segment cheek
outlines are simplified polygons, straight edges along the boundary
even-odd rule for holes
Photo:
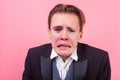
[[[78,35],[74,36],[76,35],[71,35],[70,37],[73,42],[78,42],[80,40],[80,36]]]
[[[58,40],[59,36],[57,34],[53,33],[51,33],[50,38],[50,39],[52,42],[53,43],[54,43]]]
[[[77,45],[80,40],[80,36],[77,35],[75,36],[76,35],[72,36],[71,34],[70,38],[70,42],[71,42],[73,46],[77,46]]]

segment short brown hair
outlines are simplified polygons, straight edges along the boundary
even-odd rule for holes
[[[61,4],[57,4],[50,12],[48,18],[48,28],[50,29],[51,22],[52,16],[56,13],[72,13],[76,15],[77,16],[78,16],[80,27],[80,31],[82,31],[83,27],[83,26],[85,23],[85,17],[83,12],[81,12],[83,11],[78,8],[72,5],[68,5],[67,3],[67,5]]]

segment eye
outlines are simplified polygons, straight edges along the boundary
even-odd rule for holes
[[[75,30],[69,27],[68,28],[69,32],[75,32]]]
[[[55,28],[54,31],[61,31],[61,29],[59,28]]]
[[[54,29],[54,31],[59,32],[62,30],[62,26],[56,26],[52,29]]]

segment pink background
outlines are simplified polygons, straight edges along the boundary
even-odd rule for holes
[[[48,14],[51,9],[55,5],[58,3],[69,3],[75,5],[83,10],[85,14],[86,18],[86,23],[84,27],[84,33],[83,38],[81,42],[83,42],[91,45],[108,51],[111,63],[112,73],[112,79],[110,80],[120,80],[120,56],[119,52],[120,52],[118,48],[120,48],[120,1],[118,0],[67,0],[18,0],[0,0],[0,80],[21,80],[24,67],[24,62],[28,49],[32,47],[40,45],[46,43],[50,42],[49,41],[47,30],[48,30],[47,25],[47,20]]]

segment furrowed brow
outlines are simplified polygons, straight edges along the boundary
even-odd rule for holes
[[[55,29],[60,28],[61,30],[62,26],[54,26],[53,29]]]

